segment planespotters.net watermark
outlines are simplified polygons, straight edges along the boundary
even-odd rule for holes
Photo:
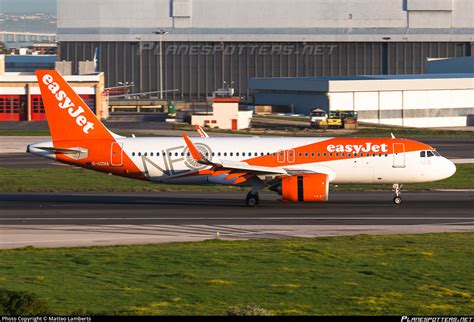
[[[401,321],[402,322],[474,322],[474,317],[472,316],[460,317],[456,317],[450,316],[452,317],[432,316],[421,317],[419,316],[412,317],[406,316],[402,316]]]
[[[167,44],[163,46],[163,55],[178,55],[205,56],[218,54],[229,55],[240,55],[261,56],[274,55],[279,56],[302,55],[332,55],[339,46],[336,44]],[[160,55],[160,44],[156,42],[140,42],[137,52],[137,55],[143,54],[145,51],[150,52],[154,55]]]

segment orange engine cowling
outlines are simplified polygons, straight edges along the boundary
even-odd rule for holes
[[[295,176],[281,177],[281,187],[279,187],[278,191],[282,196],[282,201],[301,202],[324,202],[328,200],[329,187],[328,176],[325,174],[304,174]]]

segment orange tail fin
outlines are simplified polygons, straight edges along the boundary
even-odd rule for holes
[[[40,89],[53,142],[71,140],[108,139],[113,139],[114,135],[108,130],[78,95],[57,71],[53,70],[38,70],[36,73]]]

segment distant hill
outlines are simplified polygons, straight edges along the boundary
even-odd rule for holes
[[[26,14],[37,13],[56,14],[57,10],[57,0],[0,0],[0,12],[8,14]]]

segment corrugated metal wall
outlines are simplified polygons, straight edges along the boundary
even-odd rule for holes
[[[373,74],[410,74],[423,73],[424,63],[427,57],[455,57],[471,55],[471,43],[438,42],[370,43],[343,42],[313,43],[273,43],[255,42],[243,43],[163,42],[163,81],[165,90],[178,89],[179,91],[166,93],[165,98],[169,100],[180,100],[203,99],[211,95],[214,90],[223,86],[223,82],[232,83],[238,96],[248,96],[247,79],[255,77],[293,77],[316,76],[335,76]],[[133,92],[159,91],[159,74],[160,66],[159,42],[148,43],[138,42],[61,42],[60,47],[60,60],[73,60],[73,72],[77,73],[77,61],[93,60],[95,47],[99,48],[99,67],[105,74],[107,87],[116,86],[120,82],[134,82]]]

